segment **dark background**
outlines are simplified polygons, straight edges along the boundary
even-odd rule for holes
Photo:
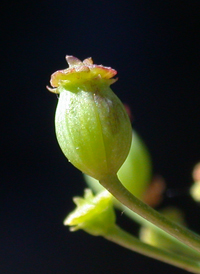
[[[54,134],[54,113],[58,98],[46,90],[45,86],[49,84],[50,75],[56,70],[67,67],[64,57],[68,54],[82,59],[92,56],[95,63],[113,67],[118,71],[119,81],[111,87],[124,103],[128,103],[132,110],[134,117],[133,127],[138,131],[149,148],[154,163],[154,173],[163,175],[167,182],[169,189],[175,189],[175,196],[165,198],[163,206],[169,204],[177,205],[187,213],[186,218],[191,228],[200,232],[199,208],[190,198],[187,191],[192,182],[191,173],[194,164],[200,160],[200,109],[199,105],[200,73],[200,1],[134,1],[48,1],[1,1],[1,102],[1,149],[0,246],[0,272],[8,274],[39,274],[114,273],[187,273],[173,267],[131,252],[106,241],[99,237],[93,237],[82,231],[71,233],[63,224],[63,219],[74,207],[72,201],[73,195],[82,195],[85,184],[80,173],[68,163],[59,148]],[[134,225],[128,222],[125,217],[120,215],[119,220],[122,226],[134,230]]]

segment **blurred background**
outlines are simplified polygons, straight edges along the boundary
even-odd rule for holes
[[[120,1],[53,1],[34,1],[2,1],[1,6],[1,102],[1,173],[0,184],[1,188],[0,262],[0,272],[8,274],[46,274],[107,273],[111,274],[138,273],[187,273],[174,267],[139,255],[108,242],[100,237],[93,237],[82,231],[71,233],[63,224],[64,217],[74,208],[72,197],[76,195],[82,195],[85,184],[81,174],[65,159],[56,141],[54,129],[54,114],[58,98],[46,90],[51,74],[56,70],[66,68],[65,55],[73,55],[82,60],[91,56],[95,63],[113,67],[118,71],[119,80],[111,87],[121,100],[130,106],[134,117],[133,125],[148,147],[153,161],[154,174],[160,174],[166,179],[168,189],[172,189],[172,197],[166,196],[161,207],[170,204],[178,206],[185,211],[187,223],[194,230],[200,232],[199,207],[193,202],[188,193],[188,189],[192,183],[191,173],[194,165],[200,160],[200,92],[200,1],[148,1],[144,0]],[[125,228],[136,231],[137,227],[120,214],[118,222]]]

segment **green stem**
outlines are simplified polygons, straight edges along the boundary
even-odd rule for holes
[[[183,269],[189,271],[193,273],[200,273],[200,262],[190,259],[181,256],[164,250],[161,250],[157,248],[144,243],[137,239],[137,238],[126,232],[116,225],[110,229],[103,237],[113,242],[126,248],[139,253],[147,256],[164,262]]]
[[[170,246],[172,247],[169,251],[177,252],[182,255],[195,260],[200,260],[200,252],[197,251],[186,245],[182,242],[175,238],[170,235],[163,230],[151,223],[145,219],[141,217],[137,214],[128,208],[121,204],[121,206],[116,207],[123,212],[126,211],[126,216],[127,216],[133,220],[135,222],[136,222],[142,226],[148,227],[153,230],[160,235],[160,239],[162,242],[162,239],[167,240]]]
[[[159,213],[152,208],[147,205],[130,193],[121,183],[116,175],[109,175],[100,181],[101,184],[118,200],[127,207],[142,217],[160,228],[180,241],[194,249],[200,252],[200,237],[196,234],[184,227],[173,222],[169,220]]]

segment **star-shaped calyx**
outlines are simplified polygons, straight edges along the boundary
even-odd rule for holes
[[[77,58],[73,56],[68,56],[67,54],[66,59],[66,60],[69,66],[67,69],[55,71],[51,76],[51,78],[50,83],[53,88],[47,87],[48,90],[54,93],[58,93],[60,92],[56,89],[61,85],[65,85],[78,84],[76,85],[82,84],[88,81],[94,80],[103,80],[109,84],[110,85],[118,80],[116,79],[111,78],[114,77],[117,73],[118,72],[110,67],[106,67],[102,65],[98,65],[94,64],[92,58],[88,58],[82,61],[81,61]]]

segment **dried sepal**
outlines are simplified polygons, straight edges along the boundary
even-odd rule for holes
[[[65,85],[73,83],[76,81],[80,82],[78,83],[84,82],[89,80],[90,81],[93,79],[108,80],[109,85],[110,85],[117,81],[117,79],[112,79],[117,73],[118,72],[110,67],[106,67],[102,65],[98,65],[94,64],[92,58],[86,58],[83,62],[81,61],[77,58],[73,56],[68,56],[67,54],[66,59],[66,60],[69,66],[68,68],[63,70],[59,70],[52,74],[50,82],[52,87],[55,88],[59,87],[59,86],[64,84]],[[47,89],[51,92],[56,93],[60,93],[54,89],[47,87]]]

